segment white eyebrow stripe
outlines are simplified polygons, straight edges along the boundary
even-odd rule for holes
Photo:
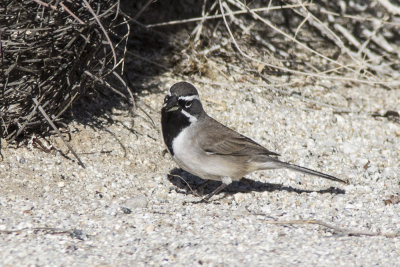
[[[197,118],[189,113],[182,109],[181,111],[183,115],[184,114],[187,118],[188,117],[190,122],[193,123],[197,121]]]
[[[198,95],[192,95],[190,96],[180,96],[178,99],[180,100],[191,101],[195,99],[200,101],[200,99]]]

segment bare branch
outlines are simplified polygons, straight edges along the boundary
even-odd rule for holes
[[[45,118],[47,121],[51,126],[57,133],[62,140],[65,145],[67,146],[70,151],[75,157],[78,161],[79,165],[80,165],[84,168],[86,167],[79,157],[72,148],[66,141],[63,136],[59,130],[52,121],[46,113],[36,98],[32,98],[33,101],[41,113]]]

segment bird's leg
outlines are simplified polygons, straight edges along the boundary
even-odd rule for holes
[[[195,190],[201,195],[203,195],[205,187],[209,184],[210,180],[205,180],[204,182],[197,186],[196,186]]]
[[[210,198],[224,189],[230,184],[232,183],[232,179],[229,177],[224,177],[221,179],[222,183],[220,186],[219,186],[213,191],[204,198],[203,198],[201,202],[208,202],[208,201]]]

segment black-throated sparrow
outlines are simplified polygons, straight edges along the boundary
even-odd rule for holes
[[[229,185],[233,181],[239,180],[246,174],[258,170],[286,168],[339,182],[346,183],[346,182],[333,176],[281,161],[277,159],[278,154],[268,150],[251,139],[242,135],[218,122],[206,114],[201,104],[198,92],[192,84],[185,82],[180,82],[173,85],[168,92],[161,110],[161,122],[164,141],[173,158],[181,168],[203,179],[222,181],[221,185],[202,200],[206,201]]]

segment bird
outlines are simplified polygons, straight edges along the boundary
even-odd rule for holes
[[[231,129],[209,116],[204,109],[198,92],[194,85],[185,81],[174,84],[168,91],[161,109],[161,124],[163,139],[166,146],[174,161],[178,164],[180,168],[194,175],[206,180],[222,181],[221,185],[201,200],[203,202],[208,202],[210,198],[224,189],[233,181],[237,181],[246,175],[254,171],[284,168],[331,180],[336,182],[347,183],[343,180],[327,174],[279,160],[280,155],[267,149],[253,140]]]

